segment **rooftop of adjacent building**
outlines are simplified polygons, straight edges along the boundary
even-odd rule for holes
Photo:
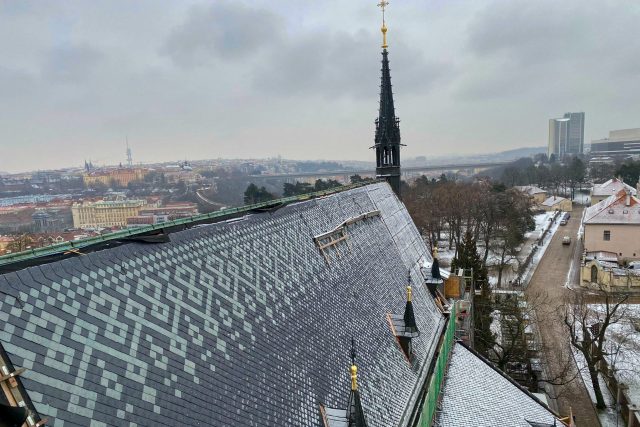
[[[549,197],[542,202],[542,205],[547,206],[553,206],[557,204],[561,203],[567,199],[563,197],[554,195],[554,196]]]
[[[585,210],[584,219],[583,223],[586,225],[591,224],[640,224],[640,200],[629,189],[622,188],[614,194],[590,207]]]
[[[444,398],[434,424],[443,427],[474,426],[484,427],[501,426],[513,426],[530,427],[534,425],[554,426],[559,425],[557,415],[535,396],[499,370],[490,362],[468,347],[460,343],[455,343],[450,362],[446,375],[443,390]]]
[[[608,180],[601,184],[594,184],[591,192],[591,196],[601,197],[602,196],[608,196],[617,194],[621,190],[627,190],[633,195],[637,195],[637,190],[633,187],[625,183],[621,178],[617,177]]]
[[[614,142],[640,141],[640,128],[629,128],[631,129],[611,130],[608,138],[604,138],[597,140],[595,140],[591,143]]]
[[[514,188],[518,190],[531,196],[535,195],[536,194],[546,193],[546,191],[536,186],[528,185],[526,186],[515,186]]]

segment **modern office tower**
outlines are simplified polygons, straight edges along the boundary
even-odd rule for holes
[[[568,129],[569,119],[549,119],[549,136],[548,155],[551,159],[552,154],[557,159],[564,157],[566,150],[568,135]]]
[[[584,130],[585,112],[579,112],[577,113],[565,113],[563,117],[569,119],[567,143],[567,148],[565,154],[573,156],[583,154],[584,150]]]
[[[565,113],[563,118],[549,119],[549,131],[548,156],[554,155],[558,159],[562,159],[567,156],[571,156],[582,155],[584,148],[584,112],[577,113]]]

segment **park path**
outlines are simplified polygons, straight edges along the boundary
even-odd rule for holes
[[[571,218],[566,226],[559,226],[537,267],[526,289],[526,294],[533,295],[546,292],[551,305],[544,310],[544,314],[538,312],[538,316],[547,316],[539,319],[538,329],[545,348],[553,348],[557,351],[547,352],[545,357],[550,375],[555,377],[563,367],[563,360],[574,360],[572,356],[567,332],[564,327],[562,306],[566,298],[570,298],[572,291],[564,286],[568,283],[574,287],[579,286],[579,266],[582,249],[582,243],[576,238],[582,216],[583,206],[574,205],[574,210],[571,214]],[[577,379],[566,385],[557,387],[556,391],[559,395],[557,402],[561,416],[567,416],[572,411],[576,419],[577,427],[594,427],[601,426],[598,417],[587,390],[579,375]],[[562,245],[563,236],[570,236],[572,241],[570,246]],[[577,367],[574,361],[572,365],[573,374],[577,373]]]

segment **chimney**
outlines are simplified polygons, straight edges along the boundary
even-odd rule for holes
[[[629,190],[627,188],[625,191],[626,195],[625,200],[625,206],[628,207],[631,205],[631,194]]]

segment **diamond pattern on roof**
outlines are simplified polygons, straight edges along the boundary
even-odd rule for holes
[[[418,262],[431,259],[406,210],[384,182],[284,207],[273,213],[251,214],[238,221],[215,224],[171,234],[171,243],[145,244],[133,243],[0,276],[0,338],[14,365],[27,367],[22,380],[40,414],[54,426],[171,426],[180,425],[251,426],[320,426],[319,402],[332,407],[343,407],[349,394],[348,351],[351,336],[356,338],[359,350],[360,393],[370,426],[407,425],[407,410],[416,403],[418,386],[424,381],[444,320],[423,285],[414,286],[414,307],[421,336],[413,340],[416,362],[410,367],[389,331],[385,313],[402,312],[407,272],[410,268],[414,283],[422,283]],[[350,249],[327,264],[312,240],[314,235],[330,230],[348,218],[377,209],[382,214],[347,226]]]

